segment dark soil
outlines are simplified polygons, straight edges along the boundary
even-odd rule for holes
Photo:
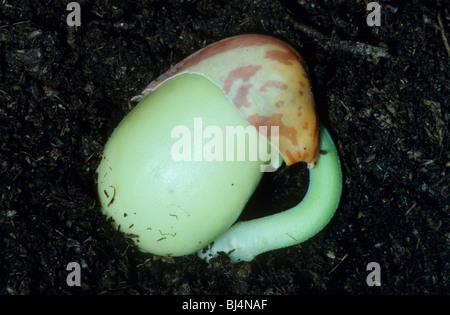
[[[7,0],[0,3],[0,234],[0,294],[300,294],[304,293],[335,294],[448,294],[450,266],[449,237],[449,109],[450,21],[448,8],[441,1],[382,1],[381,27],[369,27],[366,23],[366,3],[362,1],[194,1],[157,1],[81,0],[82,26],[70,28],[66,23],[68,1]],[[309,67],[321,121],[330,129],[339,151],[345,178],[341,205],[332,221],[323,231],[305,243],[261,255],[249,263],[230,264],[225,254],[208,264],[193,255],[169,263],[138,251],[127,238],[115,231],[100,211],[96,190],[96,171],[103,145],[116,125],[135,104],[130,102],[145,86],[172,65],[205,45],[229,36],[244,33],[264,33],[283,39],[299,50]],[[298,184],[298,167],[283,171],[272,180],[276,182],[269,201],[278,202],[288,195],[295,195]],[[80,287],[69,287],[66,282],[68,262],[78,262],[81,266],[82,282]],[[373,261],[381,266],[381,286],[370,287],[366,284],[367,264]]]

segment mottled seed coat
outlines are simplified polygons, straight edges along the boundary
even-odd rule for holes
[[[270,136],[279,136],[279,150],[287,165],[300,161],[307,162],[309,167],[314,167],[319,155],[319,125],[309,79],[301,56],[289,45],[270,36],[249,34],[228,38],[212,44],[200,50],[181,61],[146,87],[142,94],[146,95],[156,89],[160,84],[174,76],[184,73],[195,73],[203,75],[215,83],[220,88],[248,122],[256,127],[267,126],[270,132],[272,126],[278,126],[279,135],[268,135],[270,141]]]

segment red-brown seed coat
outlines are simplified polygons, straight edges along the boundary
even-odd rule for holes
[[[287,165],[300,161],[306,161],[309,167],[313,167],[319,156],[319,126],[309,80],[300,55],[289,45],[270,36],[249,34],[228,38],[212,44],[200,50],[181,61],[146,87],[142,94],[148,94],[169,78],[182,73],[198,73],[208,78],[221,88],[230,101],[238,108],[242,115],[248,122],[256,127],[267,126],[267,131],[272,126],[279,126],[279,150]]]

